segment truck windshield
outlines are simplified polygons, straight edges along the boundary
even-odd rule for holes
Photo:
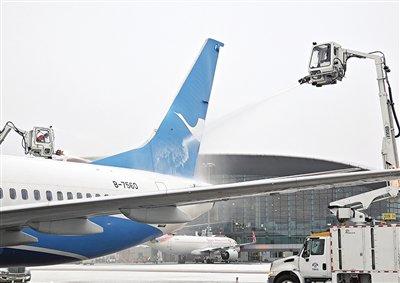
[[[323,255],[324,253],[324,245],[325,241],[324,239],[314,238],[309,238],[305,243],[303,248],[302,255],[303,257],[307,257],[311,255]]]
[[[317,68],[329,66],[331,62],[331,45],[329,44],[322,44],[324,45],[319,45],[314,47],[312,53],[310,63],[310,68]]]
[[[35,134],[36,136],[36,142],[41,143],[50,143],[50,137],[49,130],[42,129],[38,129]]]

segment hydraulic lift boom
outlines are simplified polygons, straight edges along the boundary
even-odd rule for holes
[[[395,138],[400,136],[400,128],[393,102],[392,92],[388,77],[390,70],[386,63],[384,53],[377,51],[366,53],[347,49],[343,49],[339,44],[333,42],[318,44],[314,43],[309,64],[309,74],[299,80],[300,84],[308,83],[317,87],[334,84],[342,80],[345,76],[348,60],[352,58],[369,59],[373,60],[376,68],[380,103],[384,132],[381,152],[384,166],[385,169],[394,169],[399,167],[398,153]],[[389,186],[376,190],[347,198],[330,203],[329,207],[332,213],[341,221],[349,220],[356,223],[363,223],[370,220],[366,214],[362,211],[367,209],[373,202],[396,197],[399,192],[399,185],[398,181],[392,181]],[[395,135],[394,123],[395,122],[399,133]],[[388,91],[386,90],[387,85]]]
[[[347,63],[350,58],[371,59],[373,60],[376,68],[379,91],[379,95],[384,132],[382,147],[382,152],[383,164],[385,169],[394,169],[399,167],[399,162],[395,137],[399,137],[395,133],[393,120],[395,119],[398,129],[399,125],[394,107],[391,88],[388,78],[388,73],[390,70],[386,63],[385,57],[383,53],[378,51],[369,53],[366,53],[342,48],[339,44],[332,42],[318,45],[315,42],[313,47],[309,66],[309,74],[299,80],[299,84],[308,83],[318,87],[331,84],[335,84],[343,79],[345,75],[347,67]],[[386,84],[388,86],[389,96],[386,90]]]

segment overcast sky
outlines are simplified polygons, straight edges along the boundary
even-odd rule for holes
[[[54,125],[57,147],[76,155],[87,156],[102,156],[141,146],[158,126],[199,52],[206,38],[212,37],[225,43],[225,47],[221,49],[201,151],[205,153],[250,153],[304,156],[333,160],[379,168],[382,162],[380,154],[382,129],[374,63],[365,60],[353,59],[349,61],[346,79],[337,85],[320,88],[304,85],[270,99],[278,91],[293,87],[299,78],[307,74],[307,67],[312,42],[336,41],[345,48],[368,52],[378,50],[385,52],[391,70],[390,77],[396,100],[399,106],[399,4],[394,2],[365,3],[360,1],[351,3],[337,2],[324,3],[232,2],[225,1],[213,2],[96,2],[74,3],[66,1],[55,3],[21,1],[17,2],[5,1],[3,5],[2,26],[2,73],[1,128],[8,119],[24,130],[37,126]],[[2,146],[3,154],[22,154],[19,137],[13,133]],[[234,115],[224,116],[245,106]]]

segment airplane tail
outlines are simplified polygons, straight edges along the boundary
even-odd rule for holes
[[[135,149],[101,159],[91,162],[95,164],[145,170],[165,174],[176,175],[186,177],[193,177],[202,135],[218,57],[219,49],[225,44],[208,38],[200,54],[166,115],[157,131],[151,140],[141,148]]]

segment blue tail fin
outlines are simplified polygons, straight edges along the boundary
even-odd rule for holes
[[[164,174],[177,175],[187,177],[192,177],[194,173],[209,101],[219,50],[224,44],[212,39],[208,39],[203,48],[191,71],[186,79],[174,101],[153,138],[143,147],[94,161],[93,164],[113,166],[145,170]]]

